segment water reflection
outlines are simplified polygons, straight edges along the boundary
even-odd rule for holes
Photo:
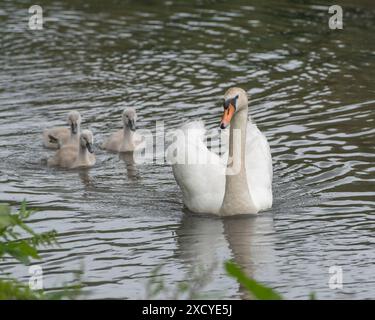
[[[80,168],[82,169],[78,169],[78,174],[81,181],[86,191],[91,190],[95,188],[95,181],[93,177],[89,175],[90,169],[91,168]]]
[[[178,257],[184,260],[184,263],[191,266],[196,269],[203,267],[209,269],[213,266],[221,270],[225,261],[231,259],[250,277],[256,278],[258,275],[267,283],[267,275],[274,275],[278,273],[275,261],[274,245],[276,241],[272,216],[268,214],[261,215],[254,217],[231,217],[222,219],[211,216],[202,216],[191,214],[185,214],[182,219],[180,227],[176,230],[178,249]],[[238,289],[238,295],[244,299],[249,299],[250,297],[246,289],[241,286]],[[223,254],[223,248],[229,248],[229,257]]]
[[[122,152],[124,153],[119,153],[119,157],[124,163],[125,164],[128,178],[133,181],[139,179],[139,178],[135,161],[134,160],[134,152]]]
[[[275,240],[273,220],[272,216],[265,214],[257,217],[236,217],[223,220],[224,228],[224,234],[232,254],[233,261],[239,265],[249,277],[258,278],[257,270],[261,270],[260,278],[264,281],[268,281],[267,274],[273,274],[277,273],[276,269],[274,247]],[[250,298],[245,288],[240,285],[239,291],[241,298]]]

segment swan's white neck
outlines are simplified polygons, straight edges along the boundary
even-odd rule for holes
[[[247,118],[247,114],[248,108],[244,108],[234,114],[231,122],[230,129],[229,154],[227,166],[226,177],[225,192],[223,202],[220,211],[221,215],[225,216],[241,214],[247,214],[256,213],[257,210],[251,198],[249,187],[247,181],[246,169],[245,165],[246,157],[246,140]]]

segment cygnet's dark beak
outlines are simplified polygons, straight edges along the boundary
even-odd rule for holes
[[[87,149],[90,153],[94,153],[93,146],[91,143],[87,142],[86,145]]]
[[[131,131],[136,131],[136,127],[134,119],[129,119],[129,127]]]
[[[77,128],[78,127],[77,124],[73,123],[71,125],[71,130],[73,134],[77,134],[78,131]]]

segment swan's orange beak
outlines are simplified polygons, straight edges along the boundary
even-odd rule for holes
[[[224,112],[221,120],[220,127],[222,129],[224,129],[229,125],[232,118],[235,112],[235,108],[233,104],[231,103],[230,103],[227,108],[224,109]]]

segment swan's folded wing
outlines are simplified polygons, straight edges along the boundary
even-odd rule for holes
[[[48,161],[48,165],[51,166],[58,166],[66,168],[68,168],[72,167],[77,159],[78,151],[78,146],[76,145],[69,144],[64,146],[55,153],[55,155],[51,157]]]
[[[264,210],[270,208],[272,205],[272,181],[273,177],[272,160],[269,144],[266,138],[257,127],[254,123],[248,123],[247,132],[246,155],[246,168],[248,183],[253,200],[259,210]]]
[[[218,212],[221,206],[224,194],[225,184],[225,166],[221,158],[213,152],[209,151],[204,141],[205,131],[202,121],[196,121],[185,125],[175,133],[175,140],[168,149],[168,159],[172,164],[173,171],[176,181],[180,187],[183,194],[184,203],[192,212],[207,213],[213,213]]]
[[[68,128],[60,127],[55,127],[53,128],[45,129],[43,132],[43,143],[45,147],[50,148],[56,149],[65,144],[69,141],[71,133],[69,129]],[[52,137],[56,140],[55,141],[51,140],[51,136]]]
[[[102,143],[101,148],[104,149],[111,151],[119,151],[122,143],[123,143],[122,138],[123,140],[123,130],[117,130],[117,131],[111,134],[107,140],[106,139],[104,143]]]

